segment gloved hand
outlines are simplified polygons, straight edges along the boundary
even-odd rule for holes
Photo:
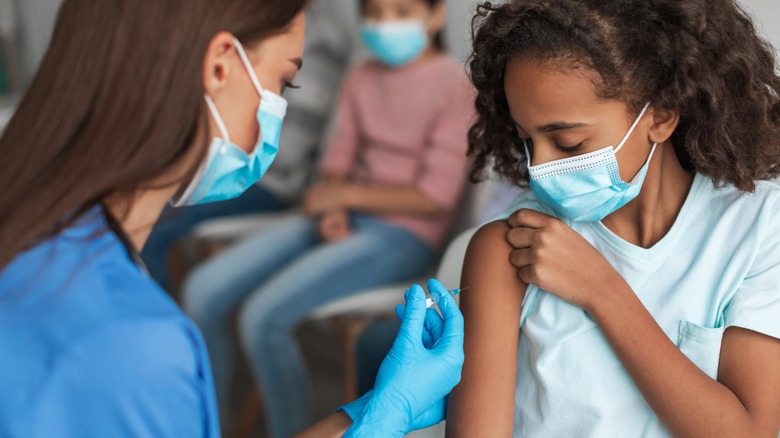
[[[447,396],[446,396],[429,409],[414,420],[409,428],[409,431],[424,429],[436,425],[445,420],[447,405]],[[374,390],[372,389],[357,400],[346,405],[342,406],[337,409],[342,411],[346,414],[356,423],[366,406],[374,398]],[[359,436],[353,431],[353,436]]]
[[[444,420],[447,408],[447,398],[446,395],[443,399],[436,403],[427,411],[415,418],[410,427],[410,430],[415,430],[424,429],[435,425]],[[431,309],[426,310],[423,334],[423,344],[426,348],[431,349],[437,339],[441,338],[444,328],[443,320],[439,314]],[[356,423],[366,405],[373,399],[374,394],[374,390],[371,390],[355,401],[343,406],[338,409],[343,411]],[[398,305],[395,310],[397,317],[403,321],[406,306]]]
[[[400,330],[391,350],[380,367],[374,390],[356,402],[342,408],[353,420],[353,425],[344,436],[348,437],[371,436],[402,436],[412,430],[432,426],[443,420],[446,409],[446,397],[460,380],[463,358],[463,319],[453,297],[441,283],[432,279],[428,285],[429,290],[437,299],[444,319],[433,309],[426,309],[426,297],[421,287],[415,285],[405,293],[407,305],[397,307],[396,312],[403,316]]]

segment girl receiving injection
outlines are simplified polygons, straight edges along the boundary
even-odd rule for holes
[[[462,383],[449,399],[448,436],[585,437],[731,436],[778,437],[780,422],[780,187],[767,181],[780,175],[780,80],[772,48],[758,36],[749,15],[731,0],[522,0],[495,6],[485,2],[477,13],[471,75],[477,89],[479,118],[470,133],[470,151],[477,163],[476,175],[491,162],[499,173],[533,189],[517,199],[507,213],[482,228],[471,243],[464,266],[462,307],[466,322],[465,362]]]

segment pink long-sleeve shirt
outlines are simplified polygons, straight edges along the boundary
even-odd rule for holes
[[[439,56],[425,62],[398,69],[392,69],[374,61],[367,62],[351,70],[344,82],[337,117],[336,129],[321,165],[323,173],[344,176],[353,183],[373,187],[415,187],[444,210],[443,214],[433,217],[398,214],[378,216],[383,220],[407,229],[435,249],[440,249],[455,219],[455,213],[466,182],[467,164],[467,134],[474,117],[474,92],[462,66],[446,56]]]

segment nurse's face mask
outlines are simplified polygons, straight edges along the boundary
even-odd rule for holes
[[[252,152],[248,154],[240,147],[232,143],[223,120],[210,96],[205,96],[209,111],[220,131],[221,137],[215,137],[210,144],[207,157],[192,180],[179,198],[173,201],[174,207],[203,204],[233,199],[238,197],[262,178],[274,160],[278,152],[282,126],[288,103],[284,98],[262,87],[243,47],[238,40],[234,38],[234,44],[251,80],[261,99],[257,112],[257,119],[260,128],[259,137]]]
[[[631,182],[624,182],[620,175],[616,153],[620,151],[630,137],[649,107],[649,102],[643,109],[618,147],[608,146],[595,152],[533,166],[527,144],[525,145],[530,179],[530,186],[534,193],[538,197],[561,217],[576,221],[594,222],[600,221],[621,208],[639,195],[657,144],[654,144],[646,162]]]

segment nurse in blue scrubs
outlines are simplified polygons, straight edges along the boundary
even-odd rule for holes
[[[59,14],[53,39],[39,72],[0,141],[0,393],[0,437],[217,437],[220,429],[208,356],[198,330],[145,272],[138,255],[161,211],[170,202],[179,206],[233,199],[260,179],[275,157],[287,104],[282,95],[301,66],[307,0],[116,0],[110,1],[66,0]],[[448,291],[433,280],[428,286],[443,315],[426,308],[424,291],[415,285],[406,292],[406,305],[397,309],[403,324],[392,350],[381,366],[374,390],[306,431],[301,436],[396,436],[443,421],[447,394],[461,378],[463,319]]]

